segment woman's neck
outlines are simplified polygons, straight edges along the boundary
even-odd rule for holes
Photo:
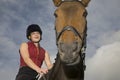
[[[35,43],[33,44],[37,47],[39,47],[39,43]]]

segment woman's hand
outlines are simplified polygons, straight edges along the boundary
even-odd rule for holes
[[[40,68],[40,69],[36,71],[40,74],[44,74],[48,73],[48,69]]]

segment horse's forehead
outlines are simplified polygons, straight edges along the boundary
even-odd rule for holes
[[[85,11],[85,7],[79,2],[63,2],[58,8],[56,11],[67,12],[67,13],[72,12],[72,13]]]
[[[86,11],[85,7],[79,2],[63,2],[57,9],[55,13],[57,17],[56,18],[56,22],[55,23],[57,32],[60,32],[64,27],[69,25],[74,27],[76,29],[81,33],[83,32],[86,24],[86,19],[83,15],[84,11]]]

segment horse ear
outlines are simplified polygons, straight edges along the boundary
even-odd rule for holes
[[[81,0],[82,3],[86,8],[91,0]]]
[[[54,5],[57,7],[61,4],[62,0],[53,0]]]

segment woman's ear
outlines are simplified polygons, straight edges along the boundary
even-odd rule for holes
[[[28,37],[30,39],[31,39],[29,35]]]

